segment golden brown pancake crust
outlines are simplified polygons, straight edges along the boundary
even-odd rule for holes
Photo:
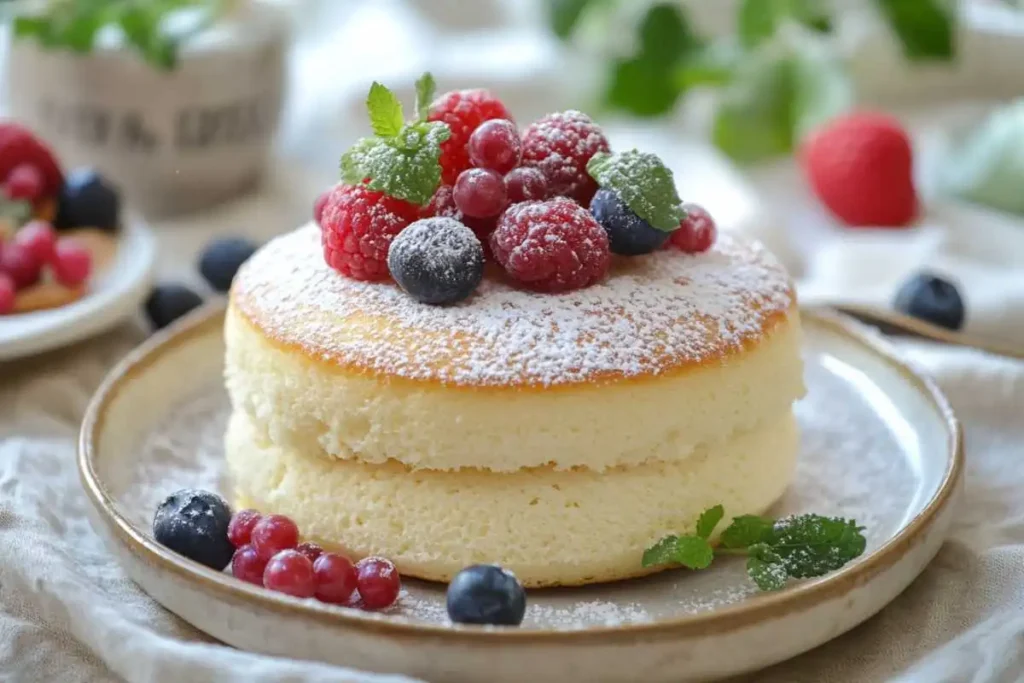
[[[761,245],[725,236],[709,252],[695,257],[670,250],[632,259],[617,259],[603,284],[563,295],[537,294],[517,289],[491,270],[472,299],[453,307],[432,307],[416,303],[391,283],[365,283],[351,280],[331,270],[321,257],[318,228],[308,226],[271,242],[243,267],[231,292],[231,304],[261,333],[281,349],[301,354],[327,370],[467,388],[543,388],[650,378],[723,362],[732,355],[754,347],[795,309],[796,296],[786,270]]]

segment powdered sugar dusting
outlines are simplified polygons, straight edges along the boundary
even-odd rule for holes
[[[391,283],[364,283],[344,277],[324,263],[317,226],[310,225],[275,240],[249,260],[236,280],[235,302],[247,316],[277,340],[309,349],[323,358],[385,374],[470,386],[557,385],[661,373],[682,363],[697,363],[740,348],[746,341],[760,335],[770,318],[791,308],[793,295],[788,275],[775,258],[761,246],[724,235],[710,251],[694,256],[668,251],[616,262],[607,278],[589,288],[560,295],[533,293],[515,288],[494,275],[486,277],[473,297],[453,307],[434,307],[417,303]],[[385,320],[392,333],[385,335],[367,319]]]

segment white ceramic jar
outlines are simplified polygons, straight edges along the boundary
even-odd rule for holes
[[[169,72],[156,69],[131,50],[116,44],[101,46],[88,55],[40,48],[33,39],[12,39],[6,64],[7,104],[10,116],[27,124],[51,144],[66,167],[92,165],[119,185],[130,203],[148,215],[166,216],[203,208],[232,197],[256,184],[265,168],[282,109],[289,30],[283,13],[270,1],[256,0],[185,42],[180,49],[178,66]]]

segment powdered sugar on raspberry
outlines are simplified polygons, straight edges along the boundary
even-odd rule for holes
[[[513,205],[503,213],[491,238],[492,253],[511,278],[534,290],[551,293],[564,292],[585,288],[599,281],[607,274],[610,264],[609,236],[589,211],[569,199],[558,197],[545,202],[525,202]]]
[[[474,297],[457,305],[441,308],[418,304],[392,283],[366,283],[344,277],[327,266],[320,253],[318,228],[310,225],[274,240],[248,261],[237,278],[234,300],[241,311],[279,342],[302,346],[325,359],[410,379],[431,379],[453,385],[480,386],[535,385],[552,386],[661,373],[688,361],[695,363],[740,348],[745,341],[761,334],[769,318],[789,309],[795,301],[788,276],[777,260],[761,245],[723,235],[709,252],[692,256],[670,250],[616,262],[602,283],[566,294],[539,294],[518,289],[494,274],[485,277]],[[392,333],[380,333],[385,327],[367,323],[367,318],[385,319]]]
[[[550,194],[568,196],[587,206],[597,187],[597,183],[587,174],[586,164],[597,152],[609,152],[609,144],[600,127],[585,114],[576,109],[547,115],[532,124],[523,132],[522,165],[539,168],[547,180]]]

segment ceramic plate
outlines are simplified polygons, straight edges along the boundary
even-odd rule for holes
[[[796,583],[778,593],[758,594],[744,574],[742,562],[723,562],[704,572],[670,571],[645,579],[581,588],[532,591],[525,623],[519,629],[455,626],[446,623],[443,586],[408,580],[398,605],[387,613],[372,614],[271,593],[200,566],[157,545],[150,535],[150,520],[160,499],[178,488],[199,487],[231,492],[223,475],[221,443],[229,406],[221,383],[223,310],[199,311],[138,349],[114,371],[94,398],[83,426],[79,463],[94,526],[134,580],[163,605],[208,634],[242,649],[454,683],[465,681],[665,681],[702,680],[754,670],[804,652],[848,630],[880,610],[918,575],[938,550],[951,521],[963,465],[959,429],[945,399],[932,384],[901,364],[888,350],[845,319],[805,312],[807,397],[796,406],[803,437],[796,479],[774,513],[809,511],[853,517],[867,528],[868,549],[861,558],[828,577]]]
[[[103,332],[137,311],[148,294],[156,256],[156,240],[148,228],[138,220],[126,223],[118,242],[117,251],[109,265],[94,277],[85,296],[75,302],[56,308],[0,317],[0,361],[37,354],[74,343]]]

